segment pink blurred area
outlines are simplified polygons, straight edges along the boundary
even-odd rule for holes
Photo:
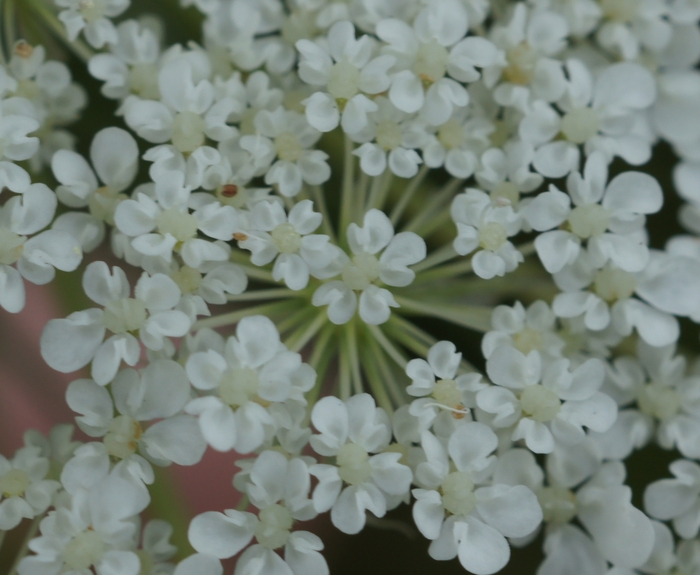
[[[74,415],[67,405],[64,398],[67,385],[82,374],[63,374],[53,371],[43,360],[40,353],[39,342],[43,327],[50,319],[65,316],[50,285],[38,286],[25,282],[27,294],[27,305],[20,314],[9,314],[0,308],[0,453],[9,458],[22,444],[24,430],[32,428],[47,434],[53,426],[59,423],[73,422]],[[175,487],[189,514],[234,507],[237,502],[236,492],[231,486],[231,478],[235,471],[235,457],[230,454],[221,454],[209,450],[199,465],[187,468],[172,465],[168,470],[174,480]],[[90,440],[77,430],[76,437],[84,442]]]

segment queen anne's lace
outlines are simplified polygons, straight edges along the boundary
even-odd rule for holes
[[[81,266],[83,292],[97,305],[48,322],[41,337],[41,356],[55,370],[68,374],[91,366],[67,387],[66,400],[88,442],[72,441],[72,425],[57,426],[48,437],[30,431],[14,457],[0,457],[0,540],[25,519],[36,522],[17,562],[17,575],[223,575],[222,559],[238,556],[234,575],[329,575],[322,539],[299,524],[328,511],[333,526],[351,535],[373,523],[393,527],[388,511],[407,503],[434,560],[458,559],[469,573],[491,575],[507,565],[511,547],[531,544],[541,532],[545,555],[537,575],[689,575],[700,570],[700,364],[695,361],[700,305],[700,10],[694,0],[540,0],[507,3],[481,0],[180,0],[181,7],[201,13],[202,37],[168,46],[170,18],[124,17],[130,0],[4,0],[0,72],[0,307],[13,314],[26,307],[25,281],[41,285]],[[197,553],[174,563],[173,527],[157,519],[140,527],[157,466],[198,464],[207,449],[244,454],[232,484],[243,497],[237,508],[201,513],[191,521],[187,537]],[[103,116],[87,116],[79,131],[99,126],[85,143],[68,130],[86,105],[86,92],[47,48],[16,39],[15,19],[24,31],[63,39],[85,66],[122,121],[117,128]],[[644,512],[634,506],[624,460],[651,444],[672,452],[671,478],[652,480],[644,492]],[[679,159],[672,172],[677,201],[644,166],[664,141]],[[484,333],[480,344],[455,329]]]

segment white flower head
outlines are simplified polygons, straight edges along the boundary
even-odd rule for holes
[[[328,305],[328,318],[335,324],[346,324],[354,315],[358,307],[358,297],[355,292],[359,292],[359,316],[365,322],[372,325],[384,323],[390,318],[390,307],[399,307],[390,291],[375,284],[378,279],[389,286],[402,287],[412,284],[416,274],[408,267],[426,258],[426,245],[423,239],[413,232],[401,232],[395,235],[391,221],[381,210],[371,209],[364,215],[363,228],[352,222],[348,227],[347,238],[353,255],[352,260],[345,255],[341,260],[341,279],[322,284],[314,293],[312,301],[314,306]]]
[[[508,203],[494,207],[491,198],[480,190],[469,188],[466,192],[455,197],[451,207],[452,218],[456,225],[458,234],[453,243],[456,252],[461,255],[467,255],[480,248],[471,259],[475,274],[485,279],[501,276],[516,269],[519,263],[524,260],[523,256],[507,238],[520,231],[521,222],[519,216]]]
[[[313,425],[320,433],[312,436],[310,442],[316,452],[325,456],[336,456],[336,465],[320,464],[311,466],[310,473],[320,480],[313,493],[313,503],[317,512],[331,511],[331,522],[344,533],[355,534],[365,526],[365,511],[370,510],[377,518],[386,514],[388,497],[408,494],[412,476],[411,469],[400,463],[402,454],[384,450],[389,444],[392,433],[387,414],[384,410],[375,406],[374,398],[367,394],[358,394],[344,402],[334,397],[323,398],[314,407],[311,417]]]
[[[585,437],[583,425],[595,431],[606,431],[614,424],[617,414],[617,406],[614,400],[600,391],[605,374],[602,362],[596,359],[590,359],[570,372],[568,359],[553,360],[543,371],[540,353],[532,351],[526,355],[508,345],[501,345],[494,350],[487,361],[487,372],[495,385],[477,392],[476,401],[479,408],[493,417],[491,424],[497,428],[513,428],[512,440],[524,439],[529,449],[536,453],[551,453],[556,443],[575,444],[581,442]]]
[[[413,507],[413,516],[417,526],[423,535],[432,541],[429,550],[430,556],[438,560],[449,560],[458,556],[463,567],[476,575],[489,575],[498,571],[509,561],[510,550],[505,537],[523,537],[535,530],[542,520],[542,511],[536,497],[529,488],[522,485],[512,486],[489,482],[497,458],[491,454],[496,448],[498,440],[494,432],[483,423],[470,422],[462,424],[450,437],[446,448],[431,432],[423,432],[421,442],[427,460],[417,466],[415,479],[423,488],[412,490],[416,500]]]
[[[265,265],[274,260],[272,273],[275,280],[283,280],[290,289],[301,290],[307,286],[310,275],[316,275],[329,265],[336,255],[336,249],[329,243],[330,239],[327,235],[312,234],[322,223],[322,215],[313,211],[313,204],[311,200],[302,200],[294,205],[287,215],[280,204],[275,202],[261,201],[254,206],[249,217],[250,227],[245,233],[245,239],[238,242],[240,247],[251,251],[251,261],[257,265]]]
[[[186,366],[188,375],[194,387],[203,392],[212,392],[189,402],[186,411],[197,416],[202,433],[209,444],[220,452],[235,449],[240,453],[248,453],[258,448],[275,433],[276,421],[267,408],[273,403],[283,403],[287,401],[305,403],[303,394],[313,387],[316,372],[308,365],[303,363],[299,354],[288,351],[280,341],[279,333],[273,323],[265,316],[251,316],[240,321],[237,327],[236,336],[229,338],[223,355],[213,350],[195,352],[188,358]]]
[[[298,40],[296,46],[302,57],[299,66],[299,75],[303,81],[313,86],[325,87],[326,91],[317,91],[304,101],[307,119],[310,125],[322,132],[331,131],[340,124],[347,134],[357,133],[367,125],[367,114],[377,110],[377,106],[366,94],[373,95],[388,90],[390,83],[388,69],[395,63],[395,58],[387,55],[372,57],[375,47],[372,39],[367,34],[356,40],[354,25],[348,21],[342,21],[334,24],[329,30],[326,47],[308,40]]]
[[[165,338],[183,336],[190,329],[191,320],[185,313],[174,309],[181,298],[181,291],[171,278],[163,274],[143,274],[137,283],[132,298],[126,274],[119,267],[114,267],[111,274],[105,262],[93,262],[86,269],[83,279],[83,288],[90,299],[105,307],[76,312],[64,319],[51,320],[43,330],[41,342],[42,355],[49,365],[58,371],[66,373],[78,370],[92,361],[92,376],[100,385],[105,385],[113,379],[122,360],[133,367],[138,362],[141,352],[139,340],[149,349],[160,350],[165,346]],[[103,342],[107,329],[113,334]]]

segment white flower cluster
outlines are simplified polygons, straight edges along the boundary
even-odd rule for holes
[[[406,503],[433,559],[454,560],[475,575],[495,574],[508,563],[512,547],[526,546],[543,533],[545,556],[537,575],[663,575],[700,572],[700,364],[696,363],[700,303],[700,6],[691,0],[536,0],[506,3],[476,0],[180,0],[203,14],[202,36],[185,45],[165,45],[158,18],[116,19],[130,7],[129,0],[55,0],[58,11],[42,0],[31,0],[37,23],[64,39],[115,106],[122,127],[101,124],[79,154],[65,125],[79,119],[87,97],[62,63],[46,59],[45,48],[7,39],[0,65],[0,306],[12,314],[25,308],[24,280],[45,285],[60,271],[75,272],[86,254],[96,255],[81,271],[83,292],[96,305],[47,322],[41,338],[41,356],[59,373],[83,371],[67,388],[66,399],[89,443],[72,442],[72,426],[57,426],[49,440],[31,432],[12,460],[0,456],[0,538],[26,518],[35,522],[16,564],[18,575],[222,575],[221,560],[238,556],[235,575],[328,575],[321,538],[297,525],[327,512],[335,528],[352,535]],[[188,538],[197,553],[175,565],[170,525],[156,519],[140,528],[156,466],[197,465],[207,449],[244,454],[232,484],[243,497],[239,508],[201,513],[189,525]],[[624,460],[649,444],[679,452],[668,477],[645,487],[643,511],[634,506]],[[672,170],[679,203],[643,167],[666,141],[680,160]],[[443,340],[438,321],[481,334],[481,347]]]

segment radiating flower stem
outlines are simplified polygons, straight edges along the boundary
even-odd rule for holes
[[[320,185],[309,186],[312,197],[318,211],[322,214],[323,218],[321,229],[329,236],[334,243],[337,243],[336,233],[332,226],[330,216],[328,212],[327,206],[323,189]]]
[[[381,346],[390,358],[403,370],[405,368],[407,361],[401,352],[394,346],[392,342],[388,340],[382,330],[377,326],[367,326],[372,336]]]
[[[533,242],[529,242],[515,247],[526,257],[535,253],[536,253],[535,245],[534,240]]]
[[[285,316],[277,325],[278,330],[281,334],[286,333],[296,328],[301,329],[305,328],[305,324],[314,314],[315,310],[304,307],[299,307],[295,312]]]
[[[353,216],[353,206],[356,199],[354,187],[354,165],[355,157],[353,156],[354,144],[349,136],[345,136],[344,145],[344,165],[341,196],[341,206],[339,222],[339,231],[341,234],[347,227]]]
[[[376,361],[383,380],[388,391],[391,396],[393,403],[398,407],[407,403],[408,396],[399,385],[397,375],[392,371],[391,367],[388,363],[382,349],[375,338],[369,337],[368,342]],[[404,372],[399,377],[404,378]]]
[[[364,211],[365,204],[367,200],[367,195],[369,190],[370,180],[370,176],[361,170],[359,179],[356,188],[355,211],[355,217],[356,221],[361,221]]]
[[[373,353],[374,348],[371,346],[363,346],[362,352],[362,359],[363,365],[371,391],[377,402],[376,403],[391,415],[394,411],[394,407],[385,387],[377,365],[376,358]]]
[[[197,321],[192,326],[191,331],[196,331],[203,328],[214,328],[234,324],[247,316],[259,314],[274,314],[289,310],[290,311],[296,309],[298,305],[295,301],[283,301],[251,307]]]
[[[360,365],[358,352],[356,323],[353,318],[346,326],[345,332],[348,349],[351,371],[352,384],[354,393],[357,394],[362,393],[363,389]]]
[[[45,517],[46,513],[43,513],[34,518],[27,532],[23,541],[18,550],[13,563],[7,575],[16,575],[20,562],[27,554],[29,542],[35,537],[42,519]]]
[[[412,220],[408,220],[402,231],[411,231],[416,232],[429,221],[439,215],[444,210],[445,206],[453,197],[456,189],[462,180],[453,179],[453,180],[437,192],[431,192],[432,197],[425,202],[421,204],[421,209],[415,215]],[[455,186],[450,184],[456,182]],[[450,210],[447,210],[448,215]]]
[[[436,250],[425,259],[410,268],[416,273],[425,271],[445,262],[458,257],[458,255],[455,251],[451,243]]]
[[[493,309],[489,307],[471,306],[443,305],[424,301],[420,302],[401,296],[395,296],[397,301],[401,306],[403,310],[421,315],[427,315],[439,318],[449,322],[481,332],[487,332],[491,327],[491,316]]]
[[[452,264],[439,267],[423,272],[417,276],[414,285],[430,281],[441,280],[469,274],[473,272],[471,258],[467,258]]]
[[[301,333],[298,331],[291,335],[285,343],[290,350],[294,352],[298,352],[317,334],[327,321],[325,310],[319,313],[310,324],[300,327]]]
[[[383,174],[374,178],[370,191],[366,206],[364,211],[368,211],[371,209],[382,209],[393,180],[393,174],[390,170],[386,170]]]
[[[397,314],[393,314],[385,327],[391,337],[419,355],[425,356],[431,346],[437,343],[437,339],[411,322],[401,317]],[[473,372],[478,370],[463,358],[459,364],[464,371]]]
[[[395,205],[390,215],[391,222],[395,226],[402,215],[404,211],[429,172],[430,169],[424,164],[419,171],[417,175],[412,178],[409,183],[403,191],[400,200]]]
[[[347,401],[351,395],[351,376],[350,367],[349,350],[342,333],[340,337],[339,354],[338,383],[339,391],[338,396],[343,401]]]
[[[249,260],[249,256],[242,252],[236,250],[232,250],[230,257],[231,260],[242,268],[250,279],[251,278],[268,283],[279,284],[272,276],[271,272],[259,267],[248,265]]]
[[[66,31],[65,26],[49,8],[40,0],[28,0],[27,3],[41,19],[56,37],[80,59],[86,64],[93,57],[95,53],[86,43],[79,39],[72,41],[68,38]]]
[[[308,414],[304,424],[308,424],[308,417],[320,394],[322,388],[325,382],[324,380],[334,354],[328,351],[334,341],[333,337],[336,333],[336,326],[330,324],[326,324],[315,341],[312,353],[308,360],[308,364],[315,369],[317,375],[315,385],[306,396],[308,404],[307,411]]]
[[[15,10],[16,12],[15,0],[4,0],[3,6],[2,17],[4,26],[3,29],[4,34],[2,50],[0,52],[7,57],[2,59],[5,63],[9,61],[12,55],[12,51],[16,40],[15,35],[15,30],[14,26],[15,22]]]
[[[304,292],[296,292],[292,291],[287,288],[280,288],[278,289],[258,290],[235,295],[228,295],[228,300],[233,302],[250,301],[276,299],[280,298],[285,299],[299,297]]]

